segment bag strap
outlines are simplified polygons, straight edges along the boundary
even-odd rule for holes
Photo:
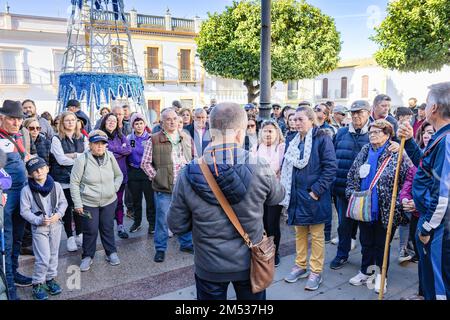
[[[38,207],[44,215],[45,216],[46,214],[45,209],[43,204],[39,193],[35,191],[32,191],[32,195],[35,202]],[[56,210],[57,200],[57,196],[56,187],[54,186],[50,193],[51,201],[52,212],[53,214]]]
[[[381,166],[375,176],[369,188],[370,192],[373,189],[380,178],[382,173],[383,173],[386,167],[392,156],[388,156],[383,162]]]
[[[209,186],[213,192],[220,205],[233,225],[244,240],[247,246],[250,248],[252,247],[252,244],[248,234],[244,230],[237,217],[234,211],[218,185],[207,165],[204,161],[203,157],[198,159],[200,168]]]

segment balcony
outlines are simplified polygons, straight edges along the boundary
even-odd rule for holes
[[[148,82],[160,82],[164,81],[164,70],[162,69],[157,69],[153,68],[151,69],[145,69],[145,80]]]
[[[181,69],[183,70],[179,70],[179,79],[177,79],[181,82],[195,82],[196,80],[196,75],[194,70],[187,69],[185,70]]]
[[[137,17],[137,23],[139,27],[147,28],[164,29],[165,29],[165,18],[161,16],[157,16],[145,15],[138,14]]]
[[[194,20],[186,19],[174,18],[173,17],[171,21],[172,27],[172,29],[175,31],[180,31],[193,32],[195,31],[195,27]]]
[[[30,74],[29,70],[7,69],[0,69],[0,85],[19,85],[30,84]]]

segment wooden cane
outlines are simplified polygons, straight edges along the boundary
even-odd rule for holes
[[[390,244],[392,228],[393,221],[398,190],[398,183],[400,171],[401,164],[404,150],[405,141],[405,137],[402,136],[400,146],[398,153],[398,159],[395,176],[394,183],[393,192],[391,202],[387,231],[385,245],[383,261],[382,270],[381,283],[378,300],[383,300],[385,280],[387,271],[388,256]]]

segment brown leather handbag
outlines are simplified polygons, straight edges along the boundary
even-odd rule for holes
[[[269,287],[273,280],[275,270],[274,261],[276,248],[274,242],[274,236],[268,237],[264,231],[262,240],[258,244],[253,244],[250,239],[248,234],[244,230],[231,206],[218,185],[207,165],[203,160],[203,158],[199,158],[199,164],[202,172],[205,177],[207,182],[217,199],[219,203],[231,222],[242,237],[244,241],[251,251],[250,282],[251,280],[252,293],[258,293]]]

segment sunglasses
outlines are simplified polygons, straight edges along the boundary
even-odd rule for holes
[[[34,130],[40,131],[41,129],[41,127],[37,127],[29,126],[28,129],[30,131],[36,131]]]
[[[315,107],[314,110],[316,112],[324,112],[324,110],[319,107]]]
[[[254,128],[257,126],[255,125],[248,125],[247,128]]]

